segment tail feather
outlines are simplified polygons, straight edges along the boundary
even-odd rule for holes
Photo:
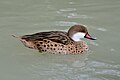
[[[36,49],[35,44],[31,41],[27,41],[26,39],[28,38],[24,39],[23,38],[27,36],[21,36],[11,35],[14,37],[20,40],[24,45],[24,46],[32,49]]]
[[[19,39],[23,38],[21,36],[11,35],[14,37]]]

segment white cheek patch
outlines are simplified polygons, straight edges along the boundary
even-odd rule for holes
[[[77,33],[75,33],[72,37],[73,40],[76,41],[82,41],[79,39],[84,38],[85,34],[86,33],[79,32]]]

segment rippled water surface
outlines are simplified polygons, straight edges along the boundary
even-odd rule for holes
[[[120,80],[120,0],[0,0],[0,80]],[[21,43],[21,42],[11,36],[12,34],[19,35],[29,34],[41,31],[56,30],[60,30],[67,31],[73,24],[82,24],[87,25],[90,34],[97,37],[97,41],[91,41],[84,39],[88,44],[90,49],[88,53],[80,55],[54,55],[45,53],[45,54],[40,53],[37,51],[25,48]]]

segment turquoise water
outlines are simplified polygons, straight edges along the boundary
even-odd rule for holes
[[[120,38],[120,33],[119,35],[120,29],[120,0],[73,0],[18,0],[0,0],[0,80],[120,80],[120,44],[119,42]],[[38,51],[25,48],[21,43],[21,42],[11,36],[12,34],[19,35],[29,34],[42,31],[56,30],[60,30],[67,31],[73,24],[83,24],[87,26],[90,34],[97,37],[97,41],[91,41],[84,39],[88,44],[90,49],[90,52],[85,54],[79,55],[61,55],[43,54],[38,52]]]

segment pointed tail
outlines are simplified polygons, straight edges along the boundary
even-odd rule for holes
[[[18,39],[21,39],[23,37],[19,36],[13,35],[12,36]]]

